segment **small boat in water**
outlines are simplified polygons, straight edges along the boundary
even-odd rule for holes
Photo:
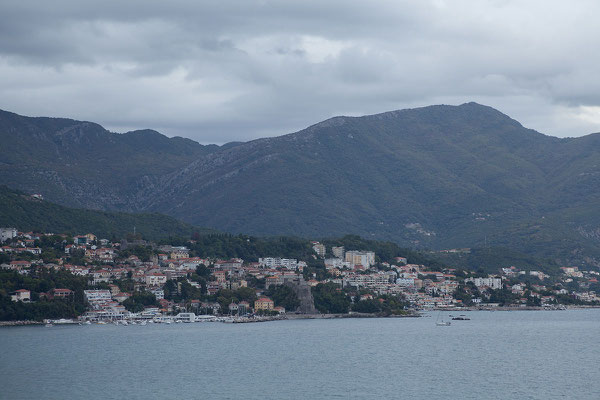
[[[441,312],[440,311],[436,320],[436,326],[450,326],[451,324],[451,322],[449,321],[445,321],[444,322],[443,317],[441,321],[440,322],[439,318],[441,314]]]
[[[46,323],[45,326],[45,327],[49,328],[47,327],[53,327],[53,324],[51,323]]]
[[[469,318],[464,315],[461,315],[457,317],[453,317],[452,320],[470,320],[470,318]]]

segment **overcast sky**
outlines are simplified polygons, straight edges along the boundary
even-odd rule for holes
[[[113,1],[48,1],[4,0],[0,2],[0,108],[30,116],[60,116],[97,122],[115,132],[151,127],[169,136],[185,136],[206,144],[286,134],[336,115],[360,115],[433,104],[457,104],[474,101],[495,107],[529,127],[554,136],[579,136],[600,130],[600,1],[440,1],[351,1],[347,0],[293,1],[155,1],[141,0]]]

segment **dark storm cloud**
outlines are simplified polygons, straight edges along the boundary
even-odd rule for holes
[[[20,0],[0,2],[0,108],[28,115],[64,116],[95,121],[117,131],[149,127],[170,135],[182,135],[206,143],[249,139],[292,132],[337,114],[357,115],[438,103],[459,104],[470,100],[492,105],[532,128],[558,136],[573,136],[600,130],[600,78],[596,73],[600,29],[593,18],[600,10],[595,1],[560,2],[544,1],[380,1],[376,2],[320,1],[160,1],[92,2],[70,1],[32,2]]]

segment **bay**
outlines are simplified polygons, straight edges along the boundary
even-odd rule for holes
[[[450,327],[435,326],[437,313],[425,314],[424,318],[392,318],[277,321],[245,324],[208,323],[134,326],[97,325],[85,326],[31,326],[0,329],[0,399],[196,399],[371,399],[394,398],[417,399],[600,399],[600,377],[598,336],[600,332],[600,309],[560,311],[465,312],[471,321],[453,321]]]

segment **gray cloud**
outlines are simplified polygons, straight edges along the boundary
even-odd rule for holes
[[[457,104],[473,100],[496,107],[530,127],[555,136],[576,136],[600,130],[600,77],[596,72],[599,56],[600,28],[594,17],[600,13],[600,4],[593,1],[395,1],[366,2],[330,1],[228,1],[170,2],[141,0],[94,2],[67,1],[39,2],[21,0],[0,2],[0,108],[28,115],[62,116],[95,121],[116,132],[149,127],[170,135],[186,136],[204,143],[243,140],[292,132],[337,114],[358,115],[438,103]]]

